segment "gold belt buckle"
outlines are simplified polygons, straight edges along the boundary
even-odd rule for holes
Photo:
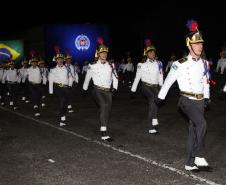
[[[200,99],[204,96],[201,94],[196,94],[196,98],[199,99]]]
[[[60,82],[59,87],[63,87],[63,83],[62,85]]]

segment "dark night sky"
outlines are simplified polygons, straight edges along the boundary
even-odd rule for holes
[[[10,20],[4,19],[2,24],[5,25],[4,29],[0,29],[0,34],[1,38],[10,36],[18,32],[22,32],[30,27],[44,24],[61,23],[75,24],[78,23],[97,23],[106,24],[110,27],[111,45],[111,50],[114,56],[120,56],[129,50],[135,58],[139,58],[142,52],[143,43],[143,39],[149,36],[157,48],[159,57],[166,60],[173,50],[180,56],[185,49],[184,35],[189,32],[185,26],[188,19],[192,18],[198,21],[200,30],[202,31],[206,43],[205,45],[207,53],[207,56],[216,58],[219,51],[226,40],[226,15],[225,11],[226,5],[221,2],[220,4],[216,1],[208,3],[200,1],[177,1],[164,2],[160,0],[156,1],[145,2],[139,1],[132,4],[127,4],[121,5],[120,2],[114,1],[111,2],[107,1],[102,2],[100,1],[92,3],[81,2],[76,6],[68,2],[68,4],[53,4],[52,6],[41,4],[41,3],[33,5],[32,8],[23,8],[20,10],[27,14],[23,15],[16,11],[11,11],[15,17],[13,21],[17,26]],[[28,16],[32,21],[28,20]],[[13,8],[16,9],[17,5]]]

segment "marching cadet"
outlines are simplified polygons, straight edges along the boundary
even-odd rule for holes
[[[176,57],[173,53],[171,57],[170,56],[170,61],[168,63],[166,67],[165,72],[168,73],[168,72],[171,67],[174,61],[175,62],[176,61]]]
[[[149,108],[148,113],[148,117],[149,133],[152,134],[157,134],[158,132],[156,126],[159,124],[157,116],[158,114],[158,107],[154,101],[157,97],[159,91],[159,87],[161,87],[163,83],[163,73],[162,62],[156,60],[156,48],[152,45],[150,40],[148,38],[145,42],[146,46],[144,50],[144,55],[148,57],[144,63],[138,63],[137,68],[136,76],[133,83],[131,90],[132,92],[136,92],[137,88],[138,85],[140,80],[142,81],[142,92],[144,95],[148,100]]]
[[[40,58],[38,64],[40,70],[41,78],[42,76],[41,87],[41,100],[42,98],[41,102],[42,100],[41,105],[43,107],[47,106],[46,105],[44,102],[44,100],[46,96],[46,87],[48,79],[48,73],[49,73],[48,69],[45,65],[45,63],[44,59]]]
[[[132,81],[134,69],[134,65],[133,65],[131,57],[128,57],[127,60],[127,64],[125,64],[125,66],[123,70],[123,74],[124,73],[126,78],[126,82],[129,88],[131,88]]]
[[[78,62],[76,62],[74,63],[75,71],[78,75],[78,77],[81,72],[80,66],[79,66]],[[79,80],[79,77],[78,78]]]
[[[19,70],[15,68],[15,65],[14,61],[10,60],[7,64],[9,67],[10,68],[4,71],[2,82],[3,84],[7,83],[7,87],[8,87],[10,101],[9,105],[13,107],[13,108],[15,111],[18,107],[17,101],[18,97],[18,83],[19,83],[21,79],[20,77]]]
[[[78,85],[78,75],[76,71],[75,72],[75,67],[71,64],[72,58],[72,57],[69,53],[68,51],[65,57],[65,65],[68,71],[68,75],[70,75],[73,80],[71,85],[70,83],[69,86],[71,87],[73,87],[73,83],[77,83]],[[67,107],[68,113],[73,113],[74,111],[70,100],[69,99]],[[71,88],[69,92],[70,93],[69,97],[72,96],[72,88]]]
[[[55,48],[56,52],[57,52],[53,59],[57,64],[55,68],[51,69],[49,75],[49,93],[51,94],[55,93],[58,97],[60,102],[59,104],[60,110],[60,118],[59,125],[61,126],[65,126],[66,124],[66,117],[68,101],[69,91],[69,85],[72,85],[73,80],[72,76],[68,74],[68,71],[64,64],[63,65],[64,60],[64,56],[63,54],[59,52],[59,48]]]
[[[123,86],[125,82],[125,79],[124,70],[126,63],[125,65],[125,60],[123,57],[120,62],[119,66],[117,70],[117,73],[119,77],[118,80],[119,78],[119,83],[122,81]]]
[[[2,82],[5,80],[2,78],[4,78],[4,74],[6,71],[6,65],[7,67],[6,63],[9,62],[9,61],[11,57],[11,55],[3,51],[4,52],[0,52],[0,102],[3,107],[5,104],[6,88],[6,84]]]
[[[19,70],[21,77],[21,84],[20,84],[22,91],[22,96],[21,100],[25,102],[25,103],[29,103],[30,102],[28,96],[29,98],[29,84],[27,76],[28,62],[26,59],[24,59],[21,64],[22,64],[22,66]]]
[[[38,59],[34,57],[31,60],[30,58],[29,64],[32,66],[28,68],[27,73],[29,84],[32,100],[34,112],[34,116],[40,116],[41,97],[41,88],[42,77],[40,69],[38,66]]]
[[[155,103],[158,103],[165,98],[169,89],[174,82],[177,81],[180,91],[181,96],[180,96],[178,105],[181,109],[186,115],[189,119],[189,127],[188,148],[188,152],[185,170],[191,171],[208,170],[210,169],[208,164],[204,156],[204,144],[206,132],[206,121],[204,117],[204,108],[209,102],[210,95],[209,92],[209,83],[208,62],[200,57],[202,53],[203,49],[203,45],[204,41],[201,34],[198,29],[198,25],[196,21],[190,20],[187,25],[191,33],[187,35],[186,40],[186,44],[188,48],[189,52],[188,56],[179,60],[174,62],[166,79],[158,95],[159,100],[158,98]]]
[[[89,83],[92,78],[94,84],[93,93],[95,99],[99,107],[100,111],[100,124],[101,140],[110,142],[114,140],[108,135],[107,128],[110,116],[111,109],[112,105],[112,93],[113,93],[117,90],[118,86],[118,81],[116,72],[114,66],[115,65],[110,63],[105,59],[107,59],[108,49],[103,43],[103,42],[102,38],[99,38],[98,41],[99,45],[96,51],[96,57],[98,57],[98,61],[97,62],[93,64],[89,64],[89,65],[83,86],[83,90],[87,91],[89,84]],[[111,88],[112,83],[113,81],[113,88]]]
[[[226,67],[226,51],[224,50],[220,52],[220,58],[217,63],[217,64],[216,70],[217,74],[220,68],[220,74],[223,75],[224,73],[224,71]]]
[[[82,69],[82,75],[86,75],[88,67],[88,61],[85,61],[83,66]]]
[[[3,77],[5,70],[4,69],[4,65],[2,64],[0,64],[0,104],[3,106],[5,103],[5,84],[2,83]]]

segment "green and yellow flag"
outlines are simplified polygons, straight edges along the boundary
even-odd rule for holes
[[[24,53],[24,48],[23,41],[19,40],[11,40],[9,41],[0,41],[0,61],[6,61],[10,58],[16,62],[14,63],[20,62],[22,60]]]

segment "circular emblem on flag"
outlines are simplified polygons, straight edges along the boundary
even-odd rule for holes
[[[88,50],[90,46],[90,41],[88,37],[86,35],[82,34],[80,35],[78,35],[75,40],[75,45],[78,50]]]
[[[10,57],[11,59],[11,54],[9,50],[4,48],[0,48],[0,61],[9,61]]]

